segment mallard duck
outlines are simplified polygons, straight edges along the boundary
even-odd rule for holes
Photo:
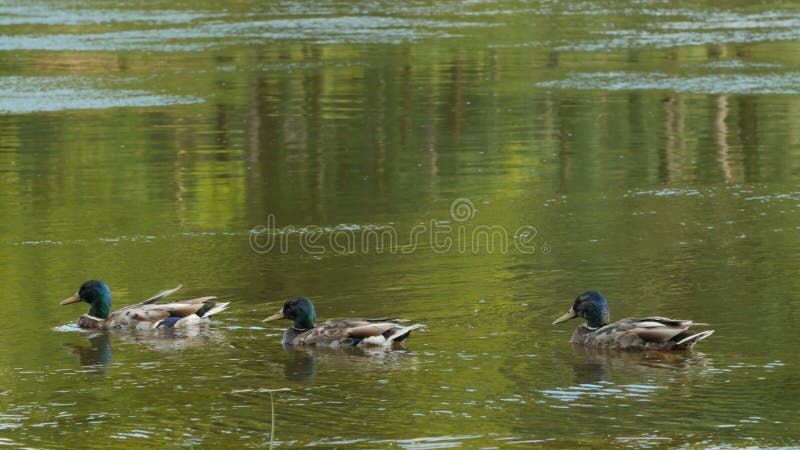
[[[576,317],[585,318],[587,323],[579,325],[571,337],[571,342],[591,347],[625,350],[659,350],[663,351],[691,349],[697,342],[713,334],[714,329],[695,333],[687,330],[693,325],[706,325],[686,320],[676,320],[659,317],[631,318],[624,319],[609,324],[609,311],[606,299],[598,291],[586,291],[576,298],[570,310],[554,321],[554,325]]]
[[[330,346],[387,346],[395,342],[404,342],[412,331],[424,326],[420,324],[406,326],[400,325],[407,320],[399,319],[346,319],[330,320],[317,325],[315,308],[310,300],[304,297],[295,297],[288,300],[278,312],[263,320],[266,322],[281,319],[288,319],[295,323],[285,331],[282,341],[284,345]]]
[[[221,303],[213,302],[213,296],[173,302],[157,303],[154,302],[180,289],[181,285],[175,288],[161,292],[142,302],[111,312],[111,292],[107,284],[99,280],[88,280],[81,285],[77,293],[59,303],[64,305],[83,301],[90,304],[89,313],[81,316],[77,321],[77,325],[83,328],[100,329],[133,329],[144,330],[162,327],[169,328],[180,328],[195,325],[208,320],[211,316],[226,309],[229,303]]]

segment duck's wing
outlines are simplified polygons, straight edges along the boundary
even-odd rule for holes
[[[181,283],[176,287],[171,289],[165,290],[156,294],[148,299],[141,302],[138,305],[150,304],[167,296],[179,290],[183,287]]]
[[[660,317],[644,317],[646,318],[624,319],[596,330],[595,334],[597,342],[603,346],[615,348],[647,348],[668,350],[688,348],[692,346],[698,341],[713,334],[713,330],[696,333],[688,330],[692,325],[701,325],[689,320],[679,320]]]
[[[632,331],[636,333],[639,337],[648,341],[666,342],[685,331],[692,325],[692,321],[688,320],[676,320],[660,317],[646,317],[648,318],[634,319],[629,322],[632,326]]]
[[[303,333],[296,338],[296,344],[326,346],[388,345],[394,342],[400,342],[406,339],[412,330],[423,327],[419,324],[408,326],[400,325],[406,320],[400,319],[362,319],[343,319],[327,321]]]

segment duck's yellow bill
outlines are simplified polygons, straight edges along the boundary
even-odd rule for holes
[[[65,305],[73,303],[79,302],[82,300],[81,299],[78,293],[77,293],[72,296],[60,302],[60,305]]]
[[[283,308],[281,310],[271,316],[270,316],[263,320],[263,322],[267,322],[285,318],[285,316],[283,312]]]
[[[576,317],[576,314],[572,308],[571,309],[557,319],[552,323],[554,325],[571,319]]]

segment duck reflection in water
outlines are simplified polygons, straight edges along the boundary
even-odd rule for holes
[[[209,346],[218,346],[225,341],[224,335],[217,330],[206,328],[179,329],[167,329],[160,333],[144,332],[114,332],[113,338],[125,344],[146,345],[153,350],[161,352],[177,352],[196,347]],[[112,351],[111,334],[106,331],[97,331],[85,335],[89,342],[88,345],[73,343],[63,343],[64,348],[71,353],[78,356],[79,364],[83,367],[98,369],[96,374],[105,374],[105,368],[112,363]]]
[[[107,332],[101,332],[99,333],[92,333],[87,336],[88,340],[88,346],[74,343],[66,343],[62,345],[71,353],[78,356],[79,364],[84,367],[97,369],[96,374],[105,374],[105,367],[110,365],[112,361],[112,350],[110,336]]]
[[[711,367],[712,361],[702,353],[694,352],[673,352],[651,351],[633,352],[620,350],[591,348],[578,344],[573,344],[572,347],[575,357],[572,361],[574,371],[579,382],[586,383],[591,383],[608,380],[610,374],[617,372],[636,372],[651,371],[655,369],[682,370]]]
[[[114,337],[127,344],[146,344],[150,349],[162,352],[173,352],[186,350],[192,348],[207,346],[220,346],[226,341],[225,334],[216,329],[205,327],[195,327],[180,329],[168,328],[155,333],[149,332],[115,332]]]
[[[576,343],[571,354],[564,354],[564,362],[572,366],[574,377],[568,384],[559,383],[554,386],[538,390],[544,397],[556,401],[559,407],[580,406],[606,404],[611,398],[623,402],[633,399],[644,401],[651,397],[660,396],[663,388],[677,388],[693,384],[693,377],[712,367],[712,360],[700,353],[648,351],[636,352],[590,348]]]
[[[362,373],[380,371],[415,370],[418,362],[416,355],[405,350],[382,347],[373,347],[369,348],[351,347],[332,348],[328,347],[303,347],[286,345],[284,349],[288,356],[283,366],[285,380],[306,383],[315,381],[317,373],[317,366],[321,365],[325,371],[345,371],[349,373]]]

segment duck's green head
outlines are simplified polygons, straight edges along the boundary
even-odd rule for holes
[[[71,297],[64,300],[59,304],[64,305],[83,301],[90,304],[90,309],[89,314],[95,317],[103,319],[108,318],[111,310],[112,296],[109,288],[103,281],[97,280],[88,280],[81,285],[78,292]]]
[[[281,319],[288,319],[293,321],[294,328],[303,330],[315,327],[316,314],[315,309],[311,301],[305,297],[293,297],[287,301],[279,311],[271,316],[263,320],[265,322]]]
[[[598,328],[609,324],[609,311],[607,302],[603,295],[596,291],[587,291],[577,296],[571,309],[554,321],[553,324],[557,324],[576,317],[581,317],[587,320],[587,325],[592,328]]]

